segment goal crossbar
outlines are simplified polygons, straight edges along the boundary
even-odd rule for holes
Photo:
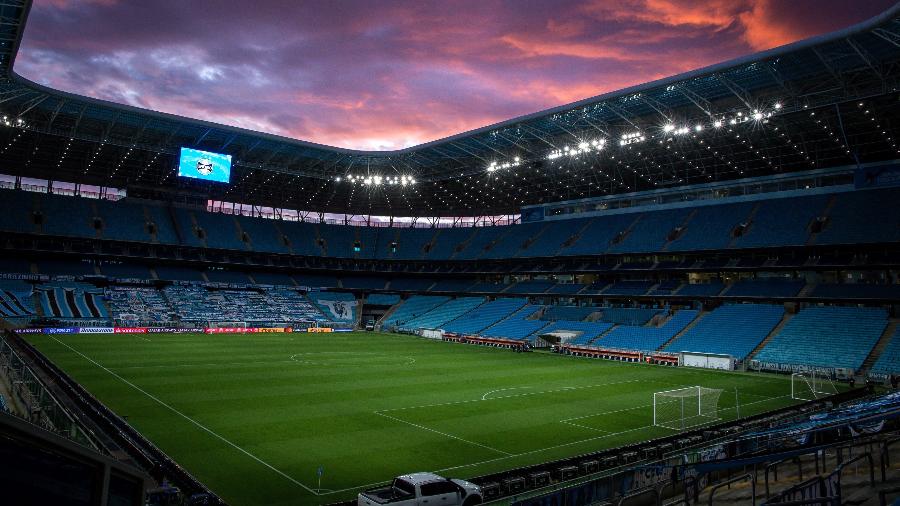
[[[722,390],[697,386],[688,387],[657,392],[653,393],[653,425],[678,430],[705,424],[718,420],[718,401]]]
[[[821,373],[811,371],[809,372],[793,373],[791,377],[791,398],[795,400],[804,400],[809,401],[837,393],[836,387],[828,375]]]

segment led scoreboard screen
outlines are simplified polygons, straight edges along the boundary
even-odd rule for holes
[[[182,147],[180,155],[178,175],[184,177],[226,183],[230,181],[231,162],[232,158],[231,155],[210,152]]]

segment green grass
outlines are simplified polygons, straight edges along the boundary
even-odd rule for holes
[[[359,489],[409,471],[431,470],[463,478],[584,453],[674,433],[652,425],[652,392],[694,385],[725,389],[718,406],[721,418],[734,419],[735,388],[739,396],[742,416],[791,405],[789,377],[661,367],[565,357],[543,353],[518,354],[503,350],[377,333],[337,334],[155,335],[26,335],[36,347],[230,504],[319,504],[352,498]],[[323,465],[322,491],[317,492],[316,469]]]

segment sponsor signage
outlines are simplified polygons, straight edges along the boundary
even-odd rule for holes
[[[24,328],[22,329],[17,329],[16,332],[25,334],[42,333],[43,329],[37,328]]]
[[[257,328],[256,331],[258,333],[279,333],[290,332],[290,330],[284,328],[279,327],[275,328]]]
[[[119,334],[144,334],[149,330],[145,327],[114,327],[114,333]]]
[[[205,329],[205,333],[210,334],[223,334],[246,333],[255,333],[258,329],[254,328],[234,327],[235,328],[227,327],[221,328],[209,328]]]
[[[42,328],[43,333],[50,334],[73,334],[78,332],[79,328]]]
[[[334,329],[326,327],[311,327],[307,329],[307,332],[312,333],[330,333],[334,331]]]
[[[114,333],[115,328],[111,327],[83,327],[78,329],[78,333],[85,334],[107,334]]]

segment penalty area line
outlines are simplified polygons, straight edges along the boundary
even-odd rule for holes
[[[409,425],[419,429],[434,433],[472,445],[476,446],[498,453],[508,456],[513,454],[483,444],[472,441],[450,434],[446,433],[421,425],[386,414],[378,411],[373,411],[374,414],[390,419],[394,421]]]
[[[316,496],[321,494],[266,462],[195,420],[153,395],[106,367],[53,336],[50,336],[53,340],[62,345],[132,388],[143,394],[152,400],[188,421],[192,424],[252,459],[272,471]]]

